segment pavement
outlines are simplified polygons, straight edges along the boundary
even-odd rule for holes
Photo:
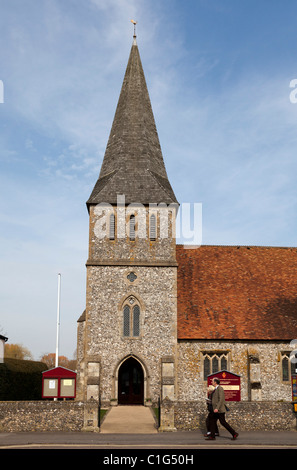
[[[205,441],[202,430],[188,432],[183,431],[149,434],[122,434],[118,433],[112,434],[80,432],[40,432],[0,433],[0,450],[7,449],[103,449],[219,449],[289,449],[297,451],[297,433],[293,431],[265,431],[261,432],[255,431],[241,431],[237,440],[233,441],[227,431],[222,430],[219,437],[214,441]]]
[[[158,433],[155,419],[151,408],[142,406],[117,406],[110,409],[102,423],[100,431],[103,434],[112,434],[116,433],[127,434],[156,434]]]
[[[243,450],[247,451],[254,450],[260,451],[269,449],[269,456],[273,455],[270,451],[295,451],[293,458],[297,458],[297,431],[239,431],[239,436],[236,441],[231,441],[231,435],[219,425],[220,435],[215,441],[205,441],[204,430],[163,432],[158,432],[152,410],[148,407],[140,407],[118,406],[110,409],[101,425],[100,432],[0,432],[0,461],[6,455],[4,451],[41,449],[45,450],[62,449],[96,449],[114,456],[119,453],[144,451],[151,454],[163,452],[186,453],[191,449],[191,454],[205,450],[231,450]]]

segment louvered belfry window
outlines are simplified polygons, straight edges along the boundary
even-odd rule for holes
[[[135,240],[135,215],[131,215],[130,217],[129,226],[129,234],[130,240]]]
[[[156,240],[156,216],[157,215],[153,214],[150,216],[149,231],[150,240]]]
[[[115,215],[113,214],[111,214],[109,220],[109,238],[110,240],[114,240],[115,238]]]
[[[132,296],[128,301],[130,305],[126,304],[123,309],[123,337],[140,337],[140,308],[135,299]]]

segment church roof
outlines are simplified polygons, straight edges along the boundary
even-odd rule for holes
[[[281,340],[290,341],[297,337],[297,248],[226,246],[203,246],[195,249],[185,248],[180,244],[176,248],[176,256],[178,264],[177,296],[178,314],[178,339],[239,340]]]
[[[175,196],[167,176],[150,100],[136,39],[134,38],[122,87],[100,173],[97,181],[87,204],[110,203],[117,204],[117,195],[125,195],[126,205],[135,202],[143,204],[156,203],[177,203]]]

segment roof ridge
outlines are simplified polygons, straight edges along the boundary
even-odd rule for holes
[[[94,201],[96,201],[100,193],[104,188],[110,179],[116,174],[118,170],[114,170],[109,173],[99,178],[98,179],[88,200],[87,205],[94,203],[98,203]],[[102,202],[108,202],[106,201],[99,201]]]
[[[167,187],[166,189],[166,185],[163,184],[163,181],[161,184],[160,179],[163,180],[168,183],[169,187],[170,185],[171,192],[174,192],[173,191],[169,182],[168,178],[165,178],[149,169],[147,169],[151,174],[159,185],[166,193],[169,197],[172,197],[172,194],[170,194],[170,190],[169,192]],[[177,200],[176,203],[178,203]]]

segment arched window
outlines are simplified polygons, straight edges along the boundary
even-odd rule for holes
[[[290,358],[290,352],[283,352],[281,355],[281,369],[282,381],[285,382],[290,382],[291,380],[291,376],[295,374],[297,371],[297,365],[296,363],[291,361]]]
[[[153,214],[150,216],[149,225],[149,234],[150,240],[156,240],[156,216],[157,215]]]
[[[129,338],[130,334],[130,307],[127,305],[126,304],[123,310],[123,335],[127,337],[128,336]]]
[[[140,337],[140,307],[136,299],[132,295],[127,301],[123,308],[123,337]]]
[[[114,240],[115,238],[115,215],[113,214],[111,214],[109,220],[109,238],[110,240]]]
[[[129,224],[129,235],[131,241],[135,240],[135,215],[131,215],[130,217]]]
[[[140,334],[140,310],[139,305],[135,305],[133,308],[133,336],[139,336]]]
[[[207,380],[207,375],[215,373],[221,370],[227,370],[228,368],[228,353],[227,351],[225,352],[205,352],[203,355],[204,380]]]

